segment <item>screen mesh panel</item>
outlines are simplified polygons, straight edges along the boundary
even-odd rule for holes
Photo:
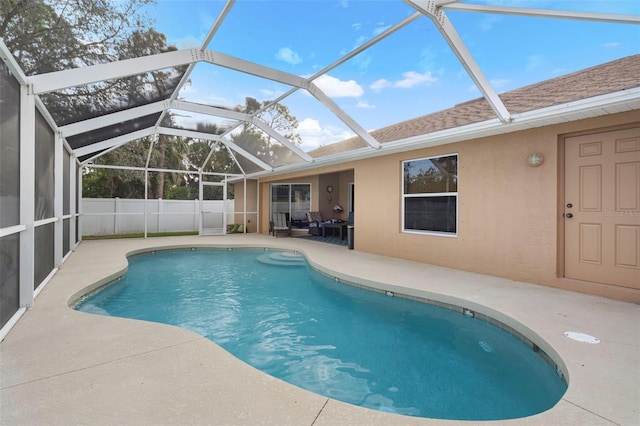
[[[63,222],[63,256],[70,252],[70,223],[71,219],[64,219]]]
[[[185,66],[163,70],[83,86],[80,86],[41,95],[41,99],[58,125],[62,126],[105,115],[169,99],[181,80],[186,70]]]
[[[0,328],[4,325],[19,308],[19,272],[20,256],[19,252],[20,248],[20,234],[13,234],[0,239],[0,309]]]
[[[159,118],[161,113],[152,114],[97,129],[91,131],[68,137],[67,140],[70,146],[75,149],[131,133],[140,130],[153,127]]]
[[[19,137],[20,113],[19,109],[20,101],[20,88],[18,83],[10,74],[4,63],[0,63],[0,92],[2,96],[0,111],[0,228],[16,225],[20,222],[19,212],[20,196],[20,172],[19,168],[20,158],[20,142]]]
[[[35,134],[36,140],[35,161],[36,165],[35,174],[35,207],[34,220],[40,220],[54,217],[54,134],[48,124],[39,112],[36,113],[36,124]]]
[[[34,228],[34,238],[35,242],[34,247],[34,289],[38,287],[54,268],[54,223],[50,223],[45,225]]]
[[[63,214],[66,215],[70,214],[70,154],[65,150],[63,150]]]

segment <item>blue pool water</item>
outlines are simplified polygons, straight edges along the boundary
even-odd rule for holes
[[[269,374],[316,393],[363,407],[414,416],[466,420],[508,419],[532,415],[551,408],[566,391],[566,383],[530,347],[502,330],[483,321],[438,307],[365,290],[337,282],[311,269],[302,256],[285,252],[243,249],[230,251],[225,250],[165,251],[130,257],[127,275],[77,304],[76,309],[84,312],[145,320],[175,325],[194,331],[213,341],[238,358]]]

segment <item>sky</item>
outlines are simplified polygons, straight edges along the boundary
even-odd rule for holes
[[[237,0],[206,48],[298,76],[310,77],[417,11],[401,0]],[[423,16],[313,81],[344,111],[366,130],[372,130],[451,107],[482,95],[430,19]],[[640,25],[529,17],[456,11],[446,11],[447,16],[495,91],[500,93],[640,52]],[[260,101],[271,100],[291,89],[287,85],[205,63],[198,63],[191,75],[191,83],[181,91],[180,97],[189,101],[231,108],[244,103],[245,97],[252,97]],[[166,34],[168,42],[181,49],[200,47],[224,5],[223,1],[158,0],[147,12],[155,21],[156,29]],[[281,101],[298,120],[305,151],[353,136],[353,132],[329,110],[303,89]],[[640,15],[640,2],[633,0],[564,0],[484,1],[476,0],[472,3],[547,9]]]

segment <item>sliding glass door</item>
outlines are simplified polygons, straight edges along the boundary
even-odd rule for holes
[[[310,184],[271,184],[271,214],[278,213],[288,213],[291,220],[293,220],[294,226],[299,226],[306,218],[305,214],[310,211],[311,205],[310,201],[311,197],[311,191]]]

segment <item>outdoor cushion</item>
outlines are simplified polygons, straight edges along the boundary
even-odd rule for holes
[[[272,234],[277,237],[281,233],[285,233],[291,236],[291,225],[288,219],[289,215],[288,213],[274,213],[272,222],[270,224]]]
[[[322,216],[320,212],[307,212],[306,215],[308,221],[311,225],[311,222],[317,221],[319,223],[323,221]]]
[[[314,235],[320,235],[320,228],[322,227],[323,221],[322,216],[320,212],[307,212],[306,214],[309,224],[309,229],[308,233]]]

